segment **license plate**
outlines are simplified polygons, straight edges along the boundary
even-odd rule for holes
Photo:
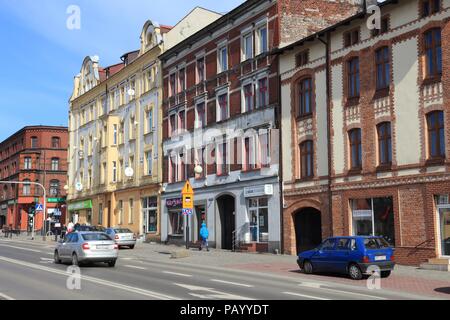
[[[108,249],[111,247],[108,245],[97,245],[97,249],[103,250]]]
[[[375,256],[375,261],[385,261],[386,260],[386,256]]]

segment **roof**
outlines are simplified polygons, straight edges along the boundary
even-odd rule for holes
[[[39,130],[37,129],[45,130],[61,130],[69,132],[68,131],[68,127],[64,126],[59,126],[39,125],[29,125],[31,126],[26,126],[12,134],[8,137],[2,141],[1,140],[0,145],[2,145],[6,143],[13,138],[19,135],[23,132],[30,130]]]
[[[298,46],[302,46],[305,42],[312,41],[334,31],[340,27],[349,25],[352,22],[356,20],[365,18],[368,14],[366,9],[352,16],[326,28],[319,31],[297,41],[282,48],[277,48],[272,51],[272,54],[280,54],[293,49]],[[390,4],[395,4],[402,0],[386,0],[381,2],[377,2],[379,7],[383,7]]]

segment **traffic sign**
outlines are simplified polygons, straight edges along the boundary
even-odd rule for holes
[[[189,182],[190,181],[187,181],[182,191],[183,208],[186,209],[191,209],[191,211],[194,207],[194,191],[192,187]]]
[[[188,180],[182,190],[182,194],[185,195],[185,194],[190,195],[194,195],[194,191],[190,183],[189,182]]]
[[[37,211],[42,211],[40,212],[45,211],[43,209],[43,205],[41,204],[36,204],[35,209]]]
[[[188,209],[184,208],[182,210],[183,215],[187,215],[191,216],[193,214],[193,210],[192,209]]]

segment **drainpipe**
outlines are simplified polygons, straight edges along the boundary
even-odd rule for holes
[[[330,32],[326,32],[326,41],[319,37],[318,36],[318,40],[322,42],[325,46],[326,52],[326,104],[327,122],[327,151],[328,173],[328,186],[327,190],[328,204],[328,209],[330,217],[330,225],[331,237],[333,234],[333,224],[332,201],[332,191],[331,187],[332,183],[331,171],[332,173],[331,138],[331,51],[330,44],[331,36]]]
[[[281,108],[282,104],[281,85],[281,74],[278,77],[279,84],[278,82],[278,103],[276,115],[276,122],[279,132],[279,169],[278,178],[279,182],[280,206],[280,253],[283,254],[284,252],[284,198],[283,167],[282,155],[283,153],[282,134],[282,113]],[[278,68],[280,68],[279,59],[278,60]],[[277,54],[277,59],[279,56]]]

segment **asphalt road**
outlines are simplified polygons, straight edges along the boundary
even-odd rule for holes
[[[130,254],[131,250],[120,251],[120,256],[115,268],[110,268],[103,264],[81,267],[81,279],[71,276],[69,265],[54,265],[53,260],[53,246],[49,245],[6,240],[0,239],[0,300],[10,299],[25,300],[81,299],[96,300],[135,300],[139,299],[166,300],[351,300],[420,299],[425,297],[405,293],[383,290],[369,290],[364,287],[314,281],[295,280],[283,276],[262,274],[253,272],[196,266],[187,266],[169,262],[151,262],[139,259]],[[79,282],[80,288],[75,287]]]

